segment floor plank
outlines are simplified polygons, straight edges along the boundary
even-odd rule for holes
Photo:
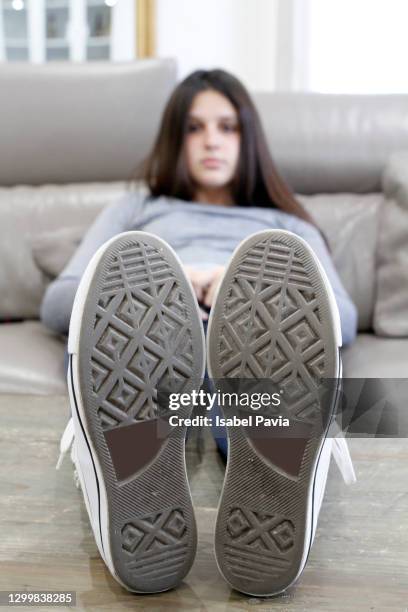
[[[202,437],[193,431],[187,445],[188,471],[197,513],[199,532],[198,554],[192,570],[179,589],[158,595],[140,596],[129,594],[112,579],[99,556],[91,531],[80,491],[74,487],[71,463],[67,459],[58,473],[54,468],[58,453],[58,442],[69,413],[67,397],[4,396],[0,397],[1,441],[0,474],[1,478],[0,509],[1,540],[0,555],[0,590],[24,589],[33,590],[74,590],[78,593],[76,610],[115,611],[132,609],[205,611],[278,610],[286,611],[315,610],[333,611],[354,610],[384,610],[408,612],[408,440],[351,440],[350,444],[358,478],[358,483],[347,488],[332,464],[315,542],[307,566],[298,583],[282,596],[268,599],[249,598],[231,590],[218,573],[213,552],[213,535],[217,504],[222,485],[224,465],[207,430]]]

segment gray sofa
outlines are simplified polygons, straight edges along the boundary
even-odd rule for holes
[[[2,136],[0,142],[0,333],[0,393],[66,393],[63,364],[65,341],[45,328],[39,320],[39,307],[47,284],[62,270],[90,223],[101,209],[134,185],[127,183],[137,163],[145,156],[154,139],[163,106],[176,81],[176,66],[172,60],[148,60],[127,64],[35,65],[3,65],[0,69]],[[408,377],[408,153],[408,96],[337,96],[313,94],[254,93],[276,164],[327,235],[338,270],[359,311],[359,334],[356,342],[343,350],[345,377]]]

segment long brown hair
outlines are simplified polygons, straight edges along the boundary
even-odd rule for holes
[[[137,177],[144,179],[153,197],[166,196],[184,200],[193,200],[195,192],[195,186],[189,174],[183,151],[183,146],[188,124],[188,114],[195,96],[200,92],[211,89],[223,94],[232,104],[236,110],[240,124],[241,138],[241,149],[236,173],[231,186],[231,191],[234,202],[240,206],[275,207],[315,224],[313,219],[295,198],[290,188],[277,170],[270,154],[257,110],[248,92],[241,82],[231,74],[221,69],[197,70],[185,78],[174,90],[163,113],[160,128],[152,151],[139,170]]]

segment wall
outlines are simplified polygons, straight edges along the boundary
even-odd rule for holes
[[[276,84],[276,52],[278,0],[157,0],[157,56],[162,57],[176,57],[178,61],[180,79],[193,70],[199,68],[221,67],[234,73],[252,90],[273,90]]]

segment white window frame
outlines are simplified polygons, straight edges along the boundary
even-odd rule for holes
[[[110,61],[130,61],[136,59],[136,0],[121,0],[112,7],[110,45]],[[25,0],[27,9],[27,34],[29,62],[38,64],[46,61],[46,33],[45,16],[46,4],[45,0]],[[86,62],[87,35],[87,0],[67,0],[70,12],[70,20],[67,34],[69,50],[69,60],[73,62]],[[6,61],[3,15],[3,0],[0,0],[0,61]]]

